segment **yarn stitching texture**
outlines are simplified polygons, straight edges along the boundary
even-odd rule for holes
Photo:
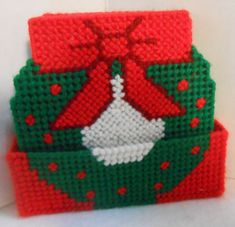
[[[53,130],[78,127],[82,127],[93,124],[97,118],[112,100],[110,93],[107,89],[109,89],[109,84],[104,80],[107,79],[107,65],[111,65],[116,57],[122,63],[124,70],[125,83],[124,88],[126,91],[126,100],[149,119],[153,119],[165,116],[174,116],[183,115],[184,111],[178,103],[173,102],[173,97],[168,97],[167,92],[159,86],[153,85],[150,81],[146,80],[144,69],[152,62],[153,63],[155,59],[148,59],[149,54],[141,58],[136,55],[136,51],[133,51],[136,43],[139,45],[144,44],[152,44],[156,45],[156,39],[133,40],[130,35],[142,22],[142,17],[137,17],[125,30],[123,33],[111,34],[106,37],[101,29],[97,27],[93,21],[89,20],[85,20],[84,23],[98,37],[95,43],[98,53],[95,61],[93,61],[87,69],[89,78],[90,78],[86,87],[77,93],[77,94],[61,112],[53,124]],[[73,49],[80,49],[84,48],[84,45],[80,45],[76,44],[71,44]],[[117,52],[117,48],[121,49],[119,41],[125,46],[125,54],[122,50]],[[108,47],[109,52],[103,50],[107,39],[109,44]],[[89,71],[94,72],[95,76],[90,75]],[[95,45],[94,44],[86,44],[91,47]],[[99,66],[103,67],[103,71],[101,70]],[[135,93],[139,93],[138,97]],[[86,102],[81,100],[87,100]],[[93,106],[91,111],[91,105]]]
[[[149,121],[145,118],[124,100],[125,94],[123,91],[123,79],[117,74],[111,81],[114,101],[109,106],[102,114],[94,124],[89,127],[85,127],[81,132],[83,135],[82,139],[83,145],[93,150],[93,155],[97,156],[99,161],[104,160],[106,165],[112,165],[137,161],[141,161],[146,154],[150,151],[154,144],[153,141],[156,141],[164,137],[164,123],[161,118]]]
[[[35,65],[31,59],[20,71],[20,74],[15,77],[14,82],[16,90],[16,95],[11,101],[11,107],[15,122],[15,127],[18,137],[19,149],[34,152],[41,151],[51,151],[55,149],[66,149],[67,151],[82,148],[82,141],[81,128],[61,130],[51,130],[50,126],[63,107],[72,99],[76,93],[84,87],[88,79],[86,71],[64,73],[60,74],[38,74],[39,66]],[[166,88],[170,96],[173,96],[177,102],[182,103],[182,106],[186,107],[186,112],[184,116],[174,117],[167,117],[161,118],[166,122],[165,129],[165,134],[166,138],[171,138],[175,136],[181,136],[181,137],[200,134],[209,132],[213,127],[214,98],[215,84],[210,78],[209,71],[209,65],[205,59],[198,53],[194,46],[192,49],[193,63],[161,65],[152,65],[147,68],[147,75],[154,85],[158,84],[162,87]],[[117,71],[113,65],[111,66],[112,72],[108,75],[101,74],[108,78],[104,82],[108,84],[110,97],[112,95],[112,91],[110,83],[112,73],[121,73],[124,69],[120,70],[120,65]],[[189,83],[190,88],[186,91],[177,91],[177,84],[185,77]],[[51,86],[56,84],[61,87],[60,92],[56,95],[51,95]],[[53,139],[53,143],[45,144],[43,135],[49,132]],[[200,118],[200,123],[194,128],[190,128],[190,121],[196,117]],[[207,102],[201,109],[196,106],[197,100],[202,97]],[[80,105],[85,101],[89,102],[91,107],[93,105],[86,96]],[[98,96],[91,92],[91,98]],[[125,76],[122,72],[122,76],[125,84]],[[96,86],[103,87],[100,83]]]
[[[14,79],[16,94],[11,103],[18,142],[14,146],[9,154],[8,159],[15,185],[17,203],[21,215],[27,215],[75,210],[82,210],[154,203],[221,195],[224,188],[224,163],[227,132],[216,122],[214,132],[213,127],[214,95],[215,85],[210,78],[210,65],[191,45],[191,22],[186,11],[174,11],[172,12],[149,12],[48,15],[30,20],[29,25],[33,57]],[[66,115],[59,128],[55,123],[55,119],[60,115]],[[68,111],[68,106],[74,106]],[[76,116],[79,108],[79,117]],[[97,161],[103,161],[105,165]]]

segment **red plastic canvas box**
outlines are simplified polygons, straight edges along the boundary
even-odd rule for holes
[[[84,158],[84,155],[90,158],[90,154],[68,152],[52,153],[46,154],[43,152],[36,154],[28,153],[19,151],[15,141],[8,155],[8,161],[10,166],[15,189],[18,208],[20,216],[28,216],[38,214],[45,214],[58,212],[90,210],[98,208],[95,203],[95,191],[89,190],[81,196],[82,200],[77,200],[55,185],[42,178],[37,170],[31,167],[30,163],[36,161],[41,158],[41,162],[45,164],[44,168],[53,173],[57,167],[51,160],[58,160],[58,156],[66,156],[67,166],[62,169],[63,174],[67,174],[70,169],[70,165],[76,165],[76,160]],[[171,191],[163,193],[157,193],[161,185],[154,184],[148,189],[152,192],[140,202],[133,194],[133,201],[126,203],[125,199],[125,195],[129,190],[138,195],[135,190],[144,190],[145,186],[143,180],[143,187],[139,189],[135,187],[134,182],[127,188],[121,184],[116,186],[111,194],[106,188],[106,182],[100,182],[100,187],[103,187],[105,197],[103,198],[105,205],[101,208],[106,207],[133,205],[170,202],[188,199],[195,199],[219,196],[224,192],[224,179],[227,132],[217,121],[214,130],[210,135],[210,143],[209,148],[205,153],[200,163],[182,180]],[[163,171],[167,166],[166,161],[147,168],[143,166],[138,167],[147,175],[151,176],[153,170],[157,171],[158,169]],[[103,176],[100,171],[97,173],[92,173],[99,179],[107,179],[115,181],[115,176],[111,177],[109,171],[105,172]],[[78,172],[77,181],[81,181],[87,177],[85,172]],[[172,147],[172,141],[163,141],[165,147]],[[181,142],[180,139],[173,141],[173,146]],[[153,152],[153,159],[157,158],[156,151]],[[181,174],[180,170],[177,171],[174,177]],[[190,155],[196,155],[194,149]],[[86,163],[87,167],[91,168],[93,166]],[[182,160],[182,166],[187,164]],[[133,171],[130,166],[127,171]],[[118,173],[123,176],[121,169]],[[132,181],[128,177],[126,181]],[[200,139],[197,136],[194,140]],[[61,181],[66,180],[61,177]],[[98,168],[95,164],[94,169]]]
[[[79,13],[75,14],[47,14],[41,17],[34,18],[29,21],[29,28],[32,52],[32,57],[21,70],[14,80],[16,93],[11,101],[11,105],[17,138],[9,152],[8,159],[15,187],[16,197],[19,212],[22,216],[76,210],[86,210],[166,202],[187,199],[202,198],[221,195],[224,190],[225,153],[227,133],[221,124],[214,122],[214,99],[215,83],[210,77],[210,65],[192,44],[191,29],[191,20],[187,11],[146,12]]]

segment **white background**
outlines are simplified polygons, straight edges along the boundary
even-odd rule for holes
[[[174,9],[187,9],[191,12],[191,16],[193,21],[193,42],[199,50],[212,65],[211,74],[217,85],[215,111],[215,117],[219,119],[226,127],[230,134],[228,147],[227,166],[227,179],[235,179],[235,93],[235,0],[135,0],[42,0],[38,1],[30,0],[0,0],[0,63],[1,67],[0,72],[0,207],[5,205],[13,201],[11,186],[8,170],[5,161],[5,156],[11,134],[12,127],[8,103],[10,98],[13,94],[13,85],[12,81],[13,77],[24,64],[26,59],[30,57],[30,51],[28,45],[27,19],[34,16],[40,15],[46,12],[68,12],[91,11],[130,10],[151,10]]]

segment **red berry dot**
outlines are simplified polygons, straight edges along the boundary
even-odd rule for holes
[[[200,146],[194,146],[191,151],[191,154],[196,155],[194,154],[198,154],[200,150]]]
[[[200,109],[204,107],[206,103],[206,99],[204,98],[198,98],[196,102],[196,106],[199,110]]]
[[[30,126],[34,125],[36,121],[33,115],[32,114],[28,115],[25,119],[25,123],[29,126]]]
[[[196,117],[192,119],[190,123],[191,128],[194,128],[198,126],[200,122],[200,119]]]
[[[84,171],[79,171],[76,176],[77,176],[78,179],[84,179],[86,176],[86,172]]]
[[[86,194],[86,198],[90,200],[92,200],[95,196],[95,192],[93,191],[88,191]]]
[[[169,167],[170,163],[171,162],[166,161],[164,162],[162,162],[160,168],[163,170],[167,169]]]
[[[53,138],[51,134],[49,133],[47,133],[43,135],[43,137],[44,143],[48,144],[52,144],[53,142]]]
[[[180,81],[177,86],[177,90],[180,91],[184,91],[188,90],[189,86],[189,84],[187,80],[185,79],[184,79]]]
[[[60,85],[58,84],[53,84],[55,85],[51,85],[50,90],[51,94],[55,96],[56,95],[58,95],[61,91],[62,89]]]
[[[54,172],[58,169],[58,165],[55,163],[53,162],[48,165],[48,169],[52,172]]]
[[[126,194],[127,190],[125,187],[120,187],[122,188],[118,188],[117,193],[122,196]]]
[[[159,190],[162,189],[163,185],[162,183],[158,182],[156,184],[155,182],[154,188],[155,190]]]

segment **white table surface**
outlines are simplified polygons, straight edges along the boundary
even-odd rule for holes
[[[177,227],[184,226],[189,227],[193,226],[198,227],[235,227],[235,179],[227,179],[226,184],[227,188],[225,194],[219,198],[196,200],[165,204],[161,205],[142,206],[127,208],[92,211],[90,212],[76,212],[51,215],[44,215],[27,218],[20,218],[17,214],[15,205],[13,204],[0,209],[0,226],[3,227],[45,227],[74,227],[72,226],[81,227],[109,227],[118,226],[127,227],[131,226],[135,227],[139,226],[144,227],[160,226],[161,227]]]

